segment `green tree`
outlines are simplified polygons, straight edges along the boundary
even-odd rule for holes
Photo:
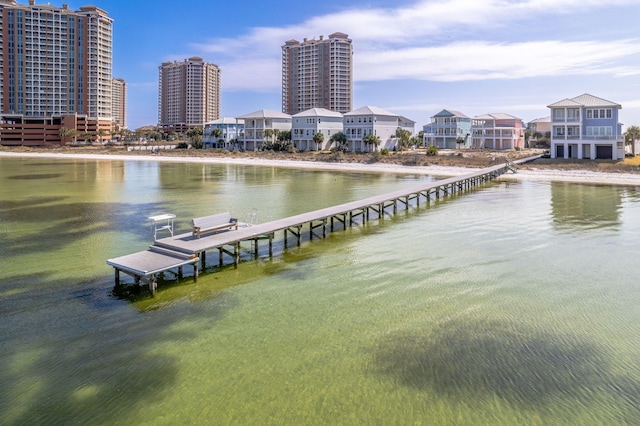
[[[107,132],[103,129],[99,129],[96,133],[99,145],[100,144],[102,144],[102,139],[103,141],[104,136],[106,136]]]
[[[82,135],[82,137],[85,142],[85,143],[91,140],[93,134],[90,132],[84,132]]]
[[[632,153],[634,156],[638,154],[635,151],[635,141],[640,139],[640,127],[636,126],[637,125],[633,125],[628,127],[626,131],[624,132],[625,144],[630,144],[632,149]]]
[[[379,136],[375,134],[371,133],[369,134],[368,134],[363,137],[363,141],[367,147],[368,148],[370,144],[374,147],[373,151],[377,151],[377,147],[381,144],[381,140]]]
[[[398,127],[395,133],[397,140],[398,150],[402,151],[408,148],[411,136],[411,132],[405,129]]]
[[[410,139],[410,144],[411,146],[420,147],[423,143],[423,139],[421,135],[419,134],[415,136],[412,136]]]
[[[218,143],[224,142],[221,137],[222,137],[223,133],[222,129],[218,128],[213,128],[211,131],[210,135],[214,142],[220,144]]]
[[[321,146],[324,141],[324,135],[320,132],[318,132],[314,134],[313,138],[313,142],[316,143],[316,150],[319,151]]]
[[[265,129],[264,132],[264,138],[266,142],[267,140],[272,143],[273,143],[273,139],[274,131],[273,129]]]
[[[336,149],[338,150],[345,151],[349,148],[347,148],[348,143],[348,139],[345,133],[342,132],[338,132],[331,136],[330,140],[331,142],[336,144]]]
[[[70,128],[62,127],[59,130],[59,134],[62,140],[63,143],[65,139],[70,138],[74,139],[73,140],[74,145],[76,143],[76,139],[78,135],[78,131],[74,128]]]
[[[276,129],[275,128],[274,133],[274,134],[278,141],[285,143],[286,143],[291,141],[291,131],[283,131]]]
[[[187,137],[189,137],[191,141],[191,145],[195,148],[197,149],[201,149],[203,145],[202,143],[202,139],[203,131],[201,127],[195,127],[193,128],[188,130],[187,133]]]

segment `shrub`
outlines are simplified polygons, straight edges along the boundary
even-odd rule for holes
[[[426,153],[427,156],[435,156],[438,154],[438,150],[437,146],[433,145],[432,145],[427,148]]]
[[[385,148],[384,148],[380,150],[380,154],[383,155],[388,155],[389,153],[389,149]]]
[[[382,154],[380,151],[375,151],[371,153],[370,159],[370,163],[374,163],[380,161]]]

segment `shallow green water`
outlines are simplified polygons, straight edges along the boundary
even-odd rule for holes
[[[113,272],[104,260],[146,248],[152,237],[145,217],[165,212],[177,214],[176,228],[187,229],[190,218],[226,210],[239,217],[257,207],[262,222],[406,187],[425,177],[381,174],[320,172],[254,167],[69,160],[0,159],[0,424],[387,424],[472,425],[485,424],[636,424],[640,422],[640,301],[638,249],[640,230],[640,195],[637,188],[522,182],[500,183],[343,232],[283,252],[278,243],[275,257],[254,259],[247,253],[239,269],[226,268],[201,276],[198,282],[165,283],[154,299],[142,293],[133,301],[112,297]]]

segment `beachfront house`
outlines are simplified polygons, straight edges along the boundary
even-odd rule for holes
[[[529,147],[544,146],[551,137],[551,120],[550,115],[546,117],[538,118],[529,122],[527,125],[527,130],[529,133]]]
[[[238,120],[234,118],[225,117],[205,123],[204,129],[203,148],[225,148],[230,149],[233,141],[241,136],[244,131],[244,120]],[[214,133],[214,129],[219,129],[220,135],[215,137]]]
[[[430,146],[434,145],[441,149],[469,148],[471,144],[471,118],[458,111],[444,109],[430,118],[432,122],[423,127],[424,132],[423,140],[426,146]]]
[[[471,129],[472,135],[472,148],[479,149],[510,150],[524,148],[524,127],[522,119],[503,113],[491,113],[477,116],[472,119]]]
[[[330,140],[333,135],[339,132],[343,132],[343,114],[323,108],[312,108],[292,116],[292,144],[300,151],[310,151],[329,149],[331,144]],[[322,134],[322,142],[318,143],[314,141],[314,136],[319,133]]]
[[[624,139],[622,133],[622,124],[618,122],[618,112],[622,105],[588,94],[584,94],[574,98],[561,100],[548,106],[551,112],[551,144],[550,153],[552,158],[601,159],[608,159],[615,160],[624,158]]]
[[[261,149],[265,142],[274,142],[277,138],[277,133],[285,131],[291,131],[292,121],[291,115],[276,111],[270,110],[261,110],[244,115],[236,118],[244,121],[244,134],[238,139],[243,150],[251,150],[255,151]],[[271,135],[265,136],[265,131],[271,129]]]
[[[374,106],[365,106],[344,114],[344,132],[348,141],[350,152],[362,152],[373,151],[385,148],[388,149],[395,149],[397,142],[395,135],[398,128],[408,130],[413,136],[415,128],[415,122],[407,118]],[[369,134],[377,135],[380,139],[380,146],[368,146],[362,139]]]

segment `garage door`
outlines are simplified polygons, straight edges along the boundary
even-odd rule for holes
[[[564,145],[556,145],[556,158],[564,158]]]
[[[596,158],[599,159],[612,159],[612,146],[596,146]]]

